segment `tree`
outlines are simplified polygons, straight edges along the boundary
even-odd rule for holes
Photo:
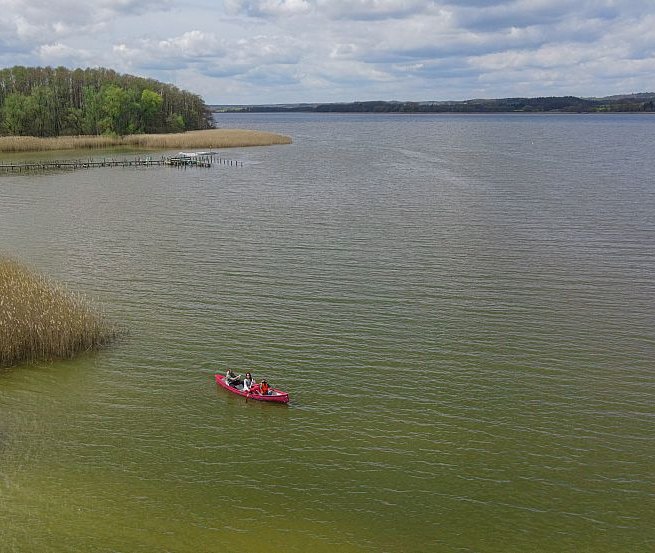
[[[67,112],[64,118],[64,122],[62,132],[62,134],[71,135],[80,135],[84,134],[84,111],[80,108],[70,107]]]
[[[119,135],[123,135],[127,134],[129,123],[129,116],[132,109],[132,96],[130,92],[118,86],[111,84],[103,88],[101,92],[101,110],[104,117],[100,122],[103,133],[114,133]]]
[[[182,115],[173,113],[167,117],[166,123],[168,127],[174,132],[183,132],[185,129],[185,121]]]
[[[3,126],[9,135],[22,135],[29,134],[30,123],[32,112],[32,102],[30,98],[21,94],[13,93],[6,97],[2,110],[3,122]]]
[[[153,129],[153,123],[156,117],[160,112],[163,101],[162,97],[155,92],[149,89],[144,89],[141,94],[140,106],[142,117],[142,130],[145,132],[151,132]]]
[[[33,89],[29,99],[29,103],[31,122],[31,135],[43,137],[44,136],[55,136],[59,134],[60,128],[60,123],[58,115],[59,111],[55,95],[54,90],[45,86],[38,86]]]
[[[95,135],[100,134],[100,121],[102,117],[102,102],[99,93],[94,90],[91,86],[84,86],[82,93],[82,128],[83,134],[88,134]]]

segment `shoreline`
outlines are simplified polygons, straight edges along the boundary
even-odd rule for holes
[[[81,136],[38,137],[26,136],[8,136],[0,137],[0,153],[34,152],[70,150],[96,150],[114,148],[129,148],[149,150],[154,150],[204,148],[221,148],[265,146],[280,144],[292,144],[292,138],[271,132],[239,129],[209,129],[211,130],[190,131],[183,133],[161,134],[148,134],[128,135],[123,137],[87,135]]]

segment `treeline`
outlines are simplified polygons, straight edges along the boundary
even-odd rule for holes
[[[147,79],[119,73],[106,68],[69,69],[62,67],[14,67],[0,70],[0,135],[23,135],[43,137],[67,135],[96,135],[109,134],[123,136],[128,134],[181,132],[187,130],[207,129],[211,127],[211,112],[199,96],[153,79]]]
[[[231,109],[225,106],[221,107],[221,111],[260,112],[316,112],[327,113],[331,112],[348,113],[496,113],[519,112],[567,112],[574,113],[597,112],[655,112],[655,94],[636,94],[595,99],[580,98],[575,96],[524,98],[487,99],[446,102],[422,102],[372,101],[345,103],[309,104],[270,106],[236,106]]]

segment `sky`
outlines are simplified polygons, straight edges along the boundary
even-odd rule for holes
[[[592,96],[655,91],[655,0],[136,0],[0,0],[0,66],[109,67],[119,72],[158,79],[201,95],[208,104],[253,104],[382,100],[418,101],[527,96]]]

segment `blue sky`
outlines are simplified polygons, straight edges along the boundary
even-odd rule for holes
[[[432,100],[563,95],[594,96],[655,90],[655,0],[214,0],[0,0],[0,65],[88,67],[103,66],[122,72],[159,79],[200,94],[208,103],[232,104],[377,100]]]

